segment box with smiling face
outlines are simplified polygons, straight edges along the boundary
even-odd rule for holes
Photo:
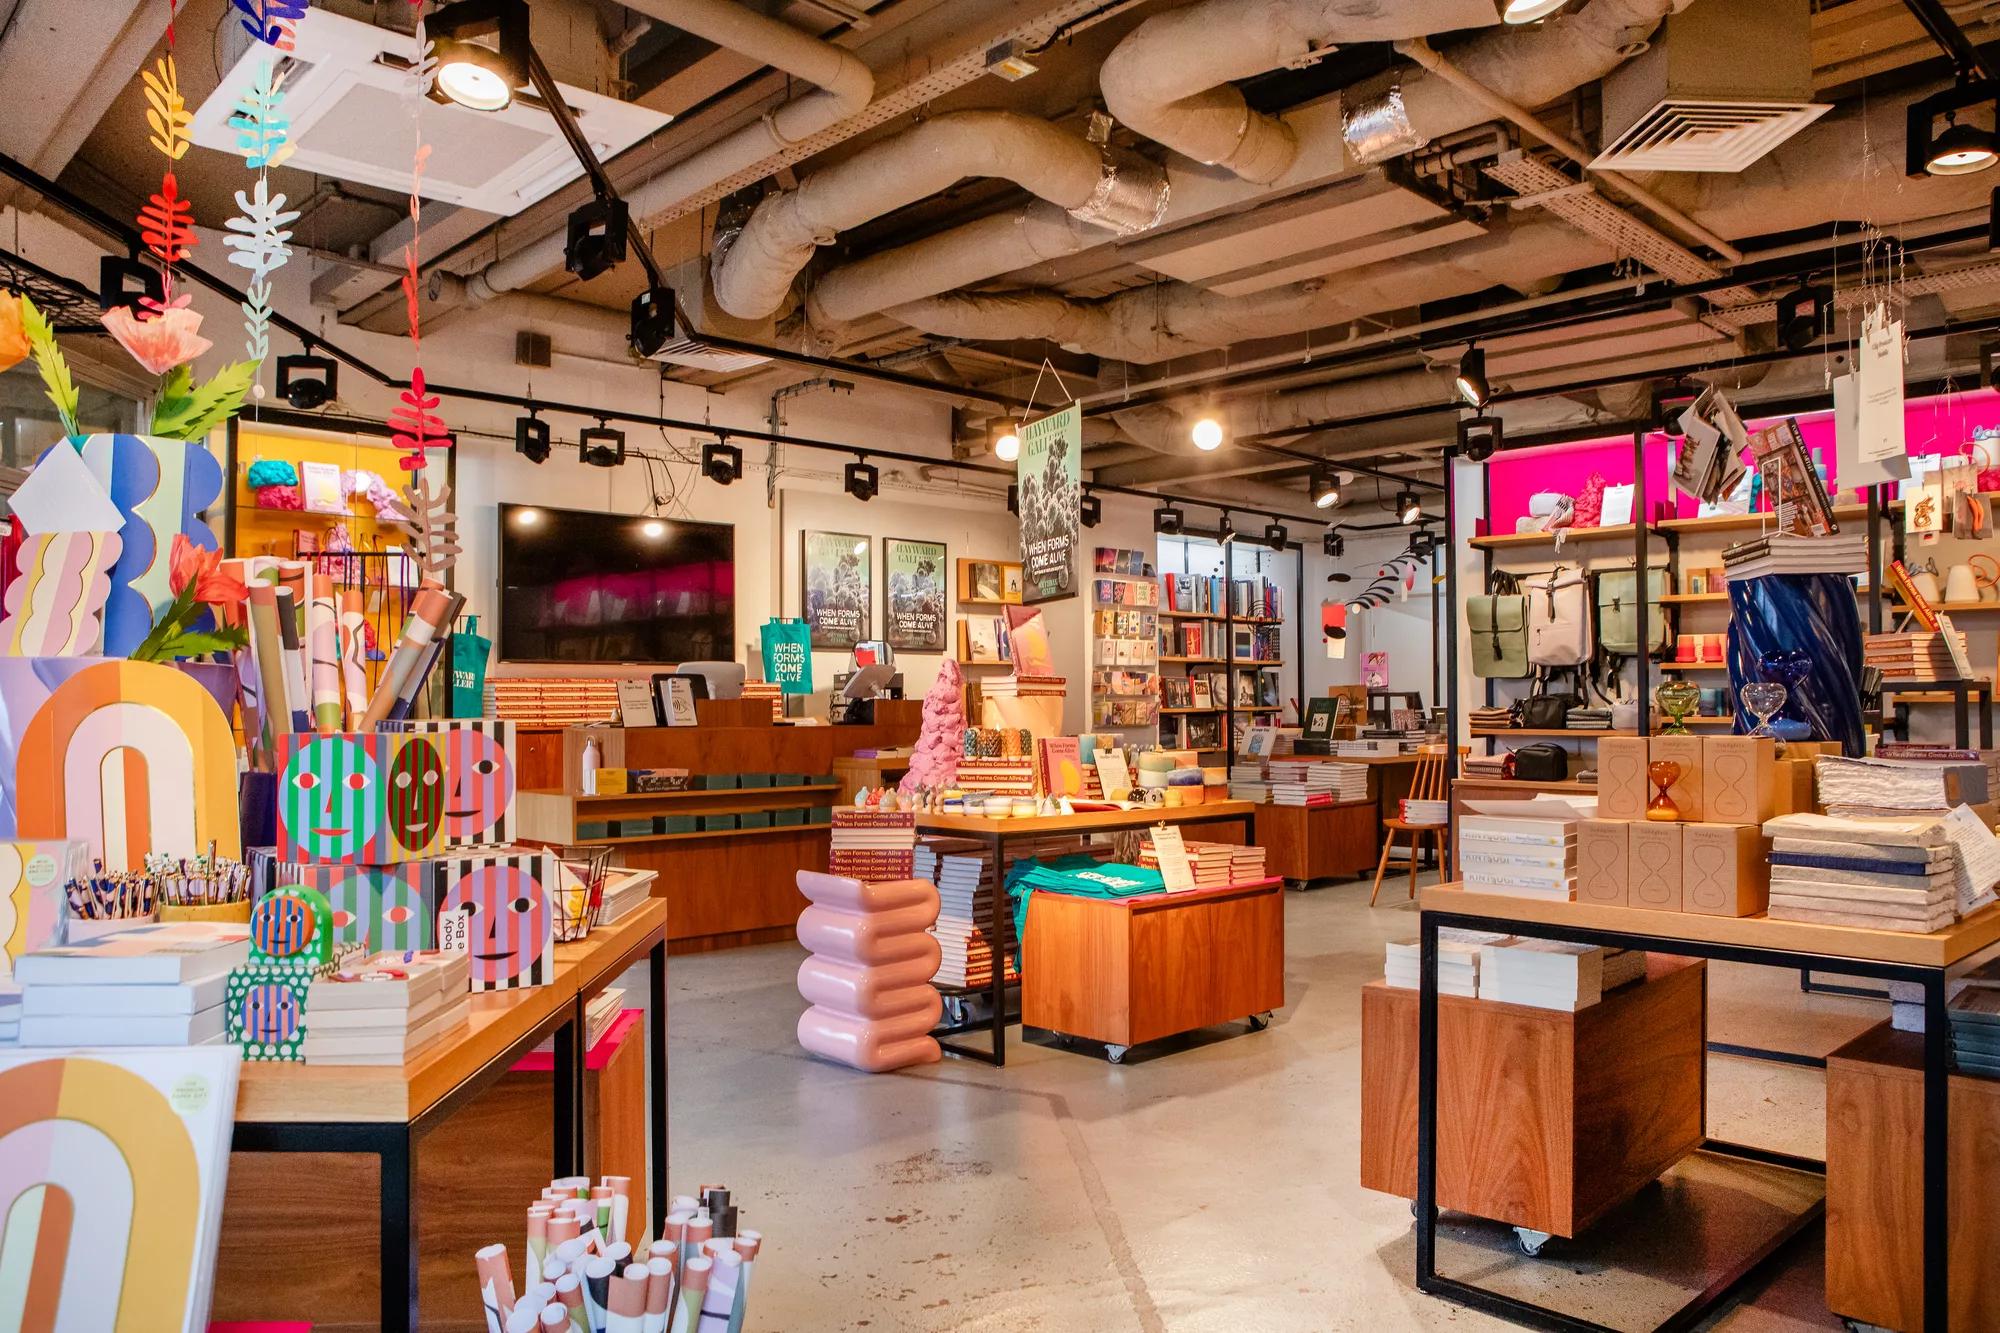
[[[444,755],[435,736],[410,733],[296,733],[278,738],[277,856],[280,861],[311,864],[388,865],[421,860],[443,849],[447,802]]]
[[[388,721],[379,728],[385,732],[431,736],[438,747],[443,769],[444,797],[442,846],[446,849],[477,845],[505,844],[513,840],[516,786],[514,722],[482,718]],[[632,790],[654,790],[649,787],[636,787]]]

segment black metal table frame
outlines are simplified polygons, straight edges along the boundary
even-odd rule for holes
[[[1566,1333],[1616,1333],[1620,1331],[1436,1272],[1436,1178],[1439,930],[1461,928],[1747,964],[1834,973],[1915,984],[1923,989],[1926,1021],[1923,1080],[1922,1215],[1924,1333],[1944,1333],[1948,1325],[1948,1031],[1945,1004],[1947,975],[1953,968],[1849,958],[1780,948],[1707,942],[1624,931],[1567,926],[1480,913],[1422,910],[1420,964],[1416,1282],[1419,1289],[1526,1326]],[[1659,1324],[1652,1333],[1680,1333],[1695,1326],[1767,1266],[1797,1234],[1823,1214],[1822,1199]],[[1799,1170],[1824,1172],[1824,1163],[1744,1146],[1709,1141],[1705,1150]]]
[[[993,852],[995,881],[988,930],[994,944],[990,999],[993,1010],[986,1021],[933,1028],[931,1034],[944,1052],[1000,1067],[1005,1065],[1006,1026],[1020,1017],[1007,1012],[1004,955],[1005,925],[1013,906],[1005,888],[1005,850],[1008,842],[1077,837],[1144,831],[1151,824],[1128,824],[1098,829],[1015,831],[1007,827],[1014,821],[994,820],[992,829],[925,828],[921,814],[918,819],[918,835],[965,838],[989,844]],[[1180,813],[1191,807],[1178,807],[1169,823],[1182,827],[1235,822],[1242,826],[1246,846],[1255,845],[1254,811],[1211,814]],[[950,1040],[985,1027],[991,1036],[990,1052]]]
[[[1970,745],[1971,699],[1980,700],[1979,724],[1981,749],[1991,749],[1993,744],[1993,685],[1985,680],[1885,680],[1880,683],[1883,705],[1883,729],[1896,729],[1907,741],[1909,725],[1908,703],[1894,703],[1894,695],[1901,693],[1944,692],[1952,694],[1955,747],[1964,749]],[[1893,721],[1886,716],[1892,707],[1896,710]]]
[[[414,1195],[419,1141],[471,1099],[488,1089],[542,1041],[553,1036],[552,1175],[575,1175],[586,1155],[582,1110],[585,1066],[577,1037],[583,1029],[584,1005],[644,953],[649,957],[648,1111],[652,1142],[649,1203],[650,1235],[662,1234],[667,1202],[665,923],[650,940],[637,945],[592,984],[409,1121],[238,1122],[233,1129],[232,1152],[365,1154],[379,1161],[380,1330],[384,1333],[403,1333],[419,1327],[419,1275],[418,1212]],[[405,1274],[401,1286],[390,1275]]]

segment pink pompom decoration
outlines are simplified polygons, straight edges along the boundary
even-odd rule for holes
[[[920,735],[912,754],[909,768],[898,788],[905,795],[913,794],[919,786],[944,787],[955,782],[959,760],[962,756],[965,715],[962,699],[962,675],[956,659],[947,657],[942,660],[937,678],[924,699]]]
[[[303,497],[298,487],[294,485],[275,485],[262,488],[255,492],[257,507],[276,510],[304,510]]]
[[[1572,526],[1576,528],[1597,528],[1601,522],[1604,492],[1607,484],[1601,473],[1593,471],[1575,498]]]

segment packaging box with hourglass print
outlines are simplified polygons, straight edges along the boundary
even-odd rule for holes
[[[1758,827],[1744,824],[1690,823],[1680,826],[1682,845],[1682,911],[1736,917],[1756,915],[1767,910],[1769,897],[1769,845]]]
[[[1681,823],[1633,822],[1627,826],[1628,856],[1628,905],[1635,908],[1668,911],[1682,911],[1683,901]]]
[[[1650,758],[1652,762],[1666,761],[1679,764],[1680,774],[1668,788],[1668,794],[1683,821],[1698,821],[1704,819],[1703,738],[1693,735],[1660,735],[1650,738]]]
[[[1603,819],[1634,820],[1643,818],[1650,794],[1646,775],[1649,759],[1648,740],[1642,737],[1604,737],[1598,741],[1597,756],[1598,764],[1597,813]]]
[[[1629,906],[1628,836],[1632,821],[1613,819],[1586,819],[1579,823],[1577,854],[1578,871],[1576,902],[1600,906]]]
[[[1710,822],[1751,825],[1760,825],[1778,814],[1775,741],[1769,738],[1733,736],[1702,739],[1704,819]]]

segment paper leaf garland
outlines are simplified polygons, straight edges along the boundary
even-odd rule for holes
[[[64,358],[57,347],[53,331],[46,319],[26,295],[18,298],[24,328],[48,397],[57,410],[67,435],[78,434],[77,414],[78,393]]]
[[[161,190],[153,194],[138,216],[142,239],[148,249],[167,264],[178,263],[196,244],[192,223],[192,204],[179,195],[176,177],[170,170],[163,177]]]
[[[237,150],[249,168],[255,170],[278,166],[291,156],[295,146],[288,142],[289,119],[280,113],[284,101],[283,76],[268,59],[260,67],[256,78],[236,103],[227,125],[237,132]]]
[[[439,62],[435,52],[435,44],[428,38],[423,22],[420,17],[414,32],[414,52],[409,72],[416,93],[420,96],[428,96],[434,85]]]
[[[246,340],[244,345],[247,359],[260,364],[269,358],[269,328],[272,309],[270,298],[270,283],[260,279],[251,283],[246,290],[246,300],[239,306],[245,317]]]
[[[157,61],[153,69],[141,71],[148,108],[146,119],[151,132],[149,142],[171,161],[178,161],[186,154],[191,144],[190,129],[192,117],[178,88],[176,67],[172,55],[166,55]]]
[[[249,269],[254,279],[261,279],[286,263],[291,256],[289,225],[300,216],[298,210],[286,210],[287,197],[283,194],[269,195],[266,179],[260,176],[250,193],[238,190],[234,197],[242,215],[227,219],[224,225],[229,234],[224,237],[224,245],[229,251],[228,263]]]
[[[109,574],[123,547],[116,532],[70,532],[29,536],[17,555],[20,576],[9,585],[4,601],[6,618],[0,621],[0,651],[15,657],[64,657],[91,654],[96,650],[101,634],[101,615],[111,589]]]
[[[257,40],[282,51],[292,51],[294,44],[295,24],[305,16],[308,0],[232,0],[240,15],[240,26]]]
[[[440,402],[438,396],[427,393],[424,372],[420,366],[413,369],[411,386],[402,392],[400,404],[392,412],[387,423],[392,431],[392,444],[406,453],[398,462],[406,470],[417,471],[424,466],[426,450],[445,446],[446,426],[433,412]]]
[[[170,374],[157,397],[150,433],[155,436],[190,441],[200,441],[225,420],[242,401],[257,372],[258,360],[229,363],[201,386],[193,386],[188,368],[183,365]]]
[[[449,485],[439,480],[434,493],[420,474],[405,488],[402,509],[408,514],[402,523],[409,538],[408,550],[424,575],[439,576],[453,566],[461,550],[456,534],[456,516],[450,506],[451,492]]]

